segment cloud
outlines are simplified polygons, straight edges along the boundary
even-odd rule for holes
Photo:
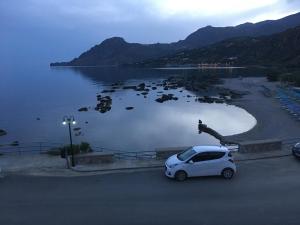
[[[40,59],[44,57],[45,62],[50,58],[66,60],[74,57],[88,48],[112,36],[121,36],[130,42],[152,43],[157,42],[171,42],[183,39],[189,34],[201,27],[206,25],[221,26],[235,25],[249,21],[254,22],[269,19],[277,19],[300,10],[300,1],[292,0],[188,0],[20,0],[0,0],[0,34],[1,38],[0,47],[0,59],[9,55],[13,58],[23,56],[30,52]]]
[[[257,0],[246,0],[248,1],[232,0],[223,1],[217,0],[209,0],[211,1],[203,0],[184,0],[186,1],[178,0],[167,0],[163,1],[155,1],[158,6],[160,12],[161,10],[161,15],[175,16],[180,15],[184,15],[187,17],[194,17],[213,16],[222,14],[223,15],[241,13],[254,9],[263,7],[270,6],[278,2],[278,0],[263,0],[265,1]]]
[[[7,21],[10,25],[24,25],[42,27],[62,27],[66,29],[77,29],[83,26],[98,26],[109,25],[118,27],[121,23],[129,28],[137,26],[145,25],[145,29],[150,23],[153,27],[173,25],[187,23],[186,26],[190,26],[198,23],[198,26],[209,24],[222,26],[235,24],[241,21],[246,22],[246,20],[253,18],[262,18],[267,15],[273,18],[279,17],[293,11],[291,5],[298,4],[299,1],[288,0],[284,1],[274,0],[228,0],[226,1],[220,0],[129,0],[44,0],[2,0],[0,3],[0,24],[6,25]],[[264,8],[264,12],[260,11]]]

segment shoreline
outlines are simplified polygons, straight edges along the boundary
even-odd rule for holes
[[[209,69],[212,70],[216,69],[216,70],[218,69],[223,70],[221,69],[225,70],[230,69],[228,70],[233,69],[244,69],[248,67],[236,66],[215,66],[217,67],[209,66],[204,66],[200,67],[196,66],[191,66],[189,67],[156,67],[151,69],[162,70],[205,70]]]
[[[233,90],[250,92],[248,94],[239,99],[234,99],[231,104],[244,109],[253,116],[254,116],[258,123],[250,130],[240,134],[225,136],[226,139],[232,141],[242,141],[257,140],[278,138],[282,140],[286,139],[299,138],[300,130],[300,121],[296,121],[290,114],[281,108],[279,101],[275,98],[274,93],[276,93],[277,85],[279,83],[269,83],[265,77],[248,77],[242,79],[236,78],[224,79],[224,84],[220,85],[221,86]],[[274,96],[265,96],[262,92],[264,87],[270,89]]]

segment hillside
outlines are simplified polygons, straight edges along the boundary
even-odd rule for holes
[[[292,67],[300,67],[300,26],[297,27],[290,29],[280,33],[268,36],[256,37],[244,37],[231,39],[217,43],[213,45],[192,50],[188,50],[177,53],[176,54],[161,58],[138,63],[141,66],[156,66],[177,65],[197,64],[204,63],[219,63],[224,64],[229,63],[232,65],[282,65]]]
[[[168,54],[173,53],[171,46],[167,44],[158,44],[146,45],[135,43],[128,43],[122,38],[118,37],[114,37],[104,41],[100,44],[95,46],[86,52],[82,54],[78,57],[69,62],[57,63],[50,64],[53,66],[94,66],[98,65],[109,66],[117,66],[123,64],[129,64],[137,61],[137,59],[142,61],[146,59],[155,58]]]

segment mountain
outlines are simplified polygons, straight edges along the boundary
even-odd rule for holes
[[[285,30],[300,25],[300,13],[297,13],[278,20],[270,20],[257,23],[247,23],[236,26],[224,27],[216,27],[208,26],[201,28],[187,37],[186,39],[176,42],[168,44],[149,44],[127,43],[123,38],[117,37],[111,38],[104,41],[100,44],[93,47],[76,58],[68,62],[52,63],[49,65],[54,66],[116,66],[124,64],[131,64],[168,55],[188,49],[194,49],[213,44],[230,38],[239,37],[257,37],[263,35],[268,35],[284,31]]]
[[[255,37],[265,35],[269,35],[281,32],[290,28],[296,27],[296,26],[300,25],[300,12],[283,18],[278,20],[269,20],[257,23],[245,23],[237,26],[225,27],[216,27],[208,26],[200,29],[190,35],[183,41],[179,41],[178,45],[182,45],[182,47],[188,48],[192,49],[201,47],[216,43],[230,38],[239,37],[244,37],[248,36],[251,37]]]
[[[169,54],[174,52],[171,45],[167,44],[152,44],[148,45],[135,43],[127,43],[123,38],[117,37],[112,37],[114,38],[107,39],[100,44],[93,47],[89,50],[85,52],[78,57],[69,62],[57,63],[53,63],[49,65],[54,66],[113,66],[117,66],[123,64],[128,64],[136,62],[137,60],[140,61],[151,58],[155,58],[159,57],[163,55]]]
[[[156,66],[177,65],[197,64],[204,63],[216,63],[225,64],[229,63],[232,65],[257,65],[278,66],[278,65],[290,67],[300,67],[300,26],[286,30],[283,32],[267,36],[253,37],[241,37],[230,39],[208,46],[197,49],[183,51],[169,56],[165,56],[161,58],[138,63],[141,66]]]

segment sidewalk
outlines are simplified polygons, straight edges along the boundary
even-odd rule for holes
[[[142,160],[136,159],[131,160],[125,159],[116,159],[113,163],[93,165],[78,165],[71,169],[66,169],[66,160],[59,157],[38,154],[36,155],[8,155],[0,156],[0,168],[2,168],[2,173],[5,175],[13,174],[24,175],[47,176],[63,176],[61,177],[78,176],[123,172],[130,172],[140,170],[163,169],[165,160],[147,159]],[[291,151],[287,150],[283,150],[279,151],[274,151],[261,153],[242,153],[234,152],[234,158],[237,163],[245,161],[275,158],[286,157],[291,155]]]

